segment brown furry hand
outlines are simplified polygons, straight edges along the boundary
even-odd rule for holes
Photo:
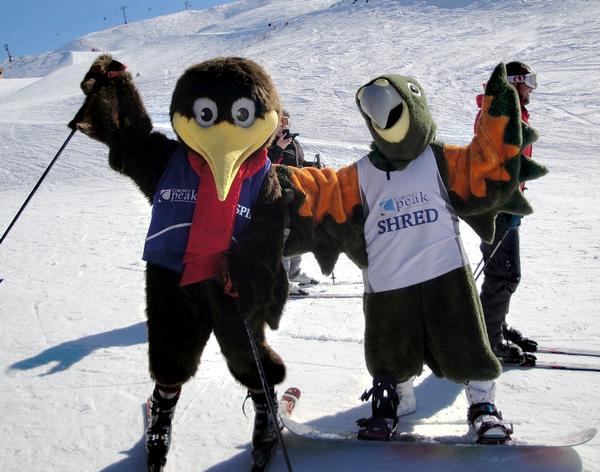
[[[69,127],[80,131],[88,136],[116,149],[122,148],[124,136],[135,136],[138,131],[142,135],[150,133],[151,125],[134,85],[130,74],[126,71],[126,66],[109,55],[101,55],[94,62],[81,83],[81,88],[86,96],[84,103],[73,120],[69,123]],[[122,130],[124,120],[129,124],[129,130]]]
[[[118,61],[114,60],[111,56],[106,54],[98,57],[94,62],[81,83],[81,88],[85,95],[89,95],[93,90],[106,85],[112,80],[122,77],[126,80],[131,80],[130,74],[125,72],[127,66]]]

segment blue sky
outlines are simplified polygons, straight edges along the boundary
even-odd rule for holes
[[[124,23],[126,17],[128,23],[188,9],[198,10],[225,3],[229,3],[233,0],[98,0],[94,1],[58,0],[2,0],[0,10],[0,29],[1,63],[7,58],[6,44],[12,57],[16,57],[54,50],[72,40],[92,32],[103,30]],[[123,12],[122,7],[126,7]]]

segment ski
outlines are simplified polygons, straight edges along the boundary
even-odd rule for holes
[[[298,388],[290,387],[285,390],[278,402],[278,413],[279,419],[282,425],[285,426],[284,418],[290,419],[293,412],[301,396],[301,392]],[[260,450],[261,458],[251,467],[251,472],[267,472],[278,445],[278,442],[275,442],[272,447],[268,449]]]
[[[535,352],[535,354],[541,353],[546,354],[553,354],[573,356],[598,357],[600,357],[600,351],[596,350],[592,350],[568,348],[553,347],[545,346],[538,346]]]
[[[491,445],[484,445],[476,443],[476,435],[470,431],[466,434],[442,435],[430,435],[411,432],[398,432],[388,441],[372,441],[358,440],[357,435],[358,431],[343,431],[321,430],[311,425],[298,422],[288,417],[283,419],[286,428],[295,435],[311,440],[342,442],[350,444],[389,444],[395,446],[420,445],[450,445],[477,447],[571,447],[583,444],[594,438],[597,433],[597,428],[589,428],[545,439],[520,437],[516,435],[502,444]]]
[[[600,364],[571,363],[569,362],[549,362],[536,360],[534,365],[521,365],[504,362],[500,360],[506,368],[529,369],[549,369],[554,370],[577,371],[596,372],[600,372]]]
[[[325,299],[330,298],[335,299],[339,298],[341,299],[358,298],[363,298],[363,294],[354,293],[326,293],[320,292],[312,293],[310,292],[306,295],[289,295],[289,300],[310,299]]]
[[[351,286],[360,285],[362,286],[364,282],[361,280],[354,281],[346,280],[338,280],[336,277],[335,281],[330,280],[320,281],[318,285],[321,286],[333,287],[338,286]]]

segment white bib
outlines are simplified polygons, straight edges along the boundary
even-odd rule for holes
[[[468,264],[459,235],[458,218],[449,201],[448,195],[439,174],[432,148],[428,147],[421,155],[408,164],[404,170],[387,172],[377,169],[366,155],[357,162],[358,174],[365,219],[364,233],[367,247],[368,265],[363,271],[365,292],[370,293],[398,289],[426,281]]]

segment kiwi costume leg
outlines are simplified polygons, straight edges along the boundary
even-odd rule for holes
[[[149,355],[150,373],[159,385],[172,387],[184,385],[196,372],[202,352],[212,330],[212,322],[209,309],[206,284],[197,284],[186,287],[178,286],[182,274],[148,263],[146,291],[147,303]]]
[[[181,391],[181,387],[197,370],[201,354],[212,330],[212,326],[206,290],[207,284],[197,284],[183,288],[178,285],[182,274],[148,263],[146,273],[147,318],[149,366],[151,375],[157,383],[147,402],[147,416],[146,445],[149,470],[161,470],[166,462],[172,435],[172,422]]]
[[[215,285],[211,290],[210,297],[212,306],[219,307],[219,311],[213,318],[213,330],[231,373],[238,381],[250,389],[262,391],[262,385],[243,320],[238,311],[236,299],[224,294],[221,288]],[[251,329],[257,344],[260,358],[264,368],[267,382],[271,387],[279,383],[285,378],[285,366],[278,354],[267,344],[265,336],[265,322],[250,320]]]

